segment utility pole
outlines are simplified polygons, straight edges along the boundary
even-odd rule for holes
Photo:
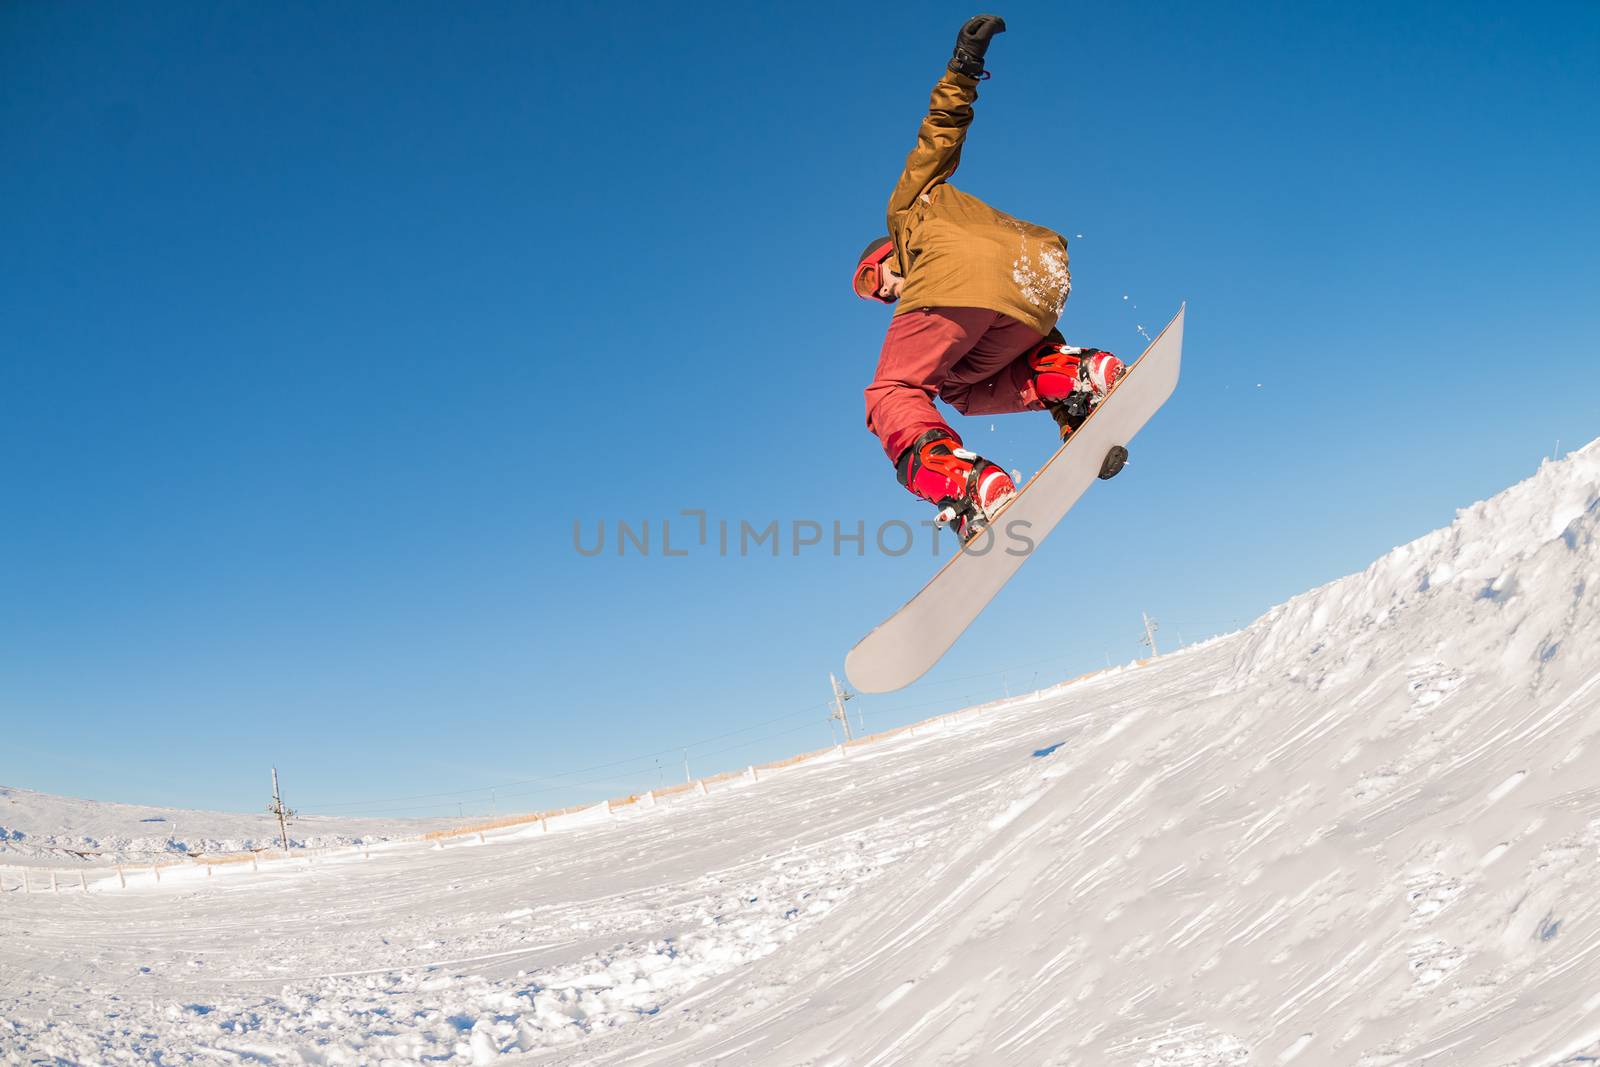
[[[854,694],[847,693],[839,684],[835,675],[830,672],[830,682],[832,686],[834,697],[834,712],[831,718],[837,718],[842,724],[846,742],[853,740],[851,728],[844,705],[847,700],[852,698]]]
[[[1149,617],[1147,613],[1141,612],[1146,635],[1141,643],[1149,646],[1152,658],[1160,656],[1155,639],[1155,632],[1159,627],[1157,623]]]
[[[273,803],[270,810],[277,815],[280,826],[280,840],[283,851],[287,854],[288,849],[285,814],[286,810],[282,802],[277,771],[275,765],[272,769],[273,797]]]
[[[685,784],[692,783],[692,776],[690,772],[690,767],[687,747],[682,750],[683,756],[683,761],[685,776]]]

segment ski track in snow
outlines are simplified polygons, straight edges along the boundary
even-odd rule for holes
[[[11,1063],[422,1063],[937,1065],[1217,1067],[1239,1064],[1573,1066],[1600,1058],[1600,444],[1595,444],[1355,574],[1287,602],[1245,630],[1131,670],[1113,672],[847,752],[544,837],[521,829],[437,848],[395,843],[361,856],[87,893],[0,894],[0,1060]]]

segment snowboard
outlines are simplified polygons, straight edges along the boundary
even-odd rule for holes
[[[918,594],[853,646],[845,660],[846,673],[858,691],[888,693],[916,681],[942,657],[1100,474],[1111,449],[1126,445],[1172,394],[1179,378],[1184,320],[1183,307],[1129,368],[1121,381],[997,515],[989,527],[943,565]]]

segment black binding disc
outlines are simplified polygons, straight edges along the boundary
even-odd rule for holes
[[[1114,445],[1109,449],[1104,458],[1100,472],[1098,477],[1103,480],[1112,478],[1122,470],[1129,456],[1128,450],[1124,446]]]

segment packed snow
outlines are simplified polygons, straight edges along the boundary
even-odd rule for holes
[[[1167,1067],[1278,1064],[1576,1067],[1600,1056],[1600,442],[1352,575],[1288,602],[1243,631],[1157,660],[968,713],[791,767],[550,827],[524,826],[432,845],[419,841],[276,863],[25,893],[0,870],[0,1049],[9,1062],[485,1063],[882,1065],[987,1064]]]

